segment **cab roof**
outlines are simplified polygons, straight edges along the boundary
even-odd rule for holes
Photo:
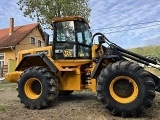
[[[52,22],[58,22],[71,21],[80,20],[78,21],[83,21],[88,24],[88,23],[83,17],[79,16],[69,16],[67,17],[58,17],[52,18]]]

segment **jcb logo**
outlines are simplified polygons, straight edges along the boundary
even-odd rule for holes
[[[72,57],[72,53],[71,50],[64,50],[63,53],[64,57]]]

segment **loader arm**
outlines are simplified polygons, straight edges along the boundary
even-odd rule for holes
[[[160,63],[159,63],[155,60],[148,58],[147,58],[143,56],[127,50],[122,48],[114,43],[113,43],[106,38],[102,33],[97,33],[93,35],[92,42],[94,38],[94,37],[98,35],[102,36],[100,37],[106,40],[106,41],[104,42],[108,44],[110,49],[114,52],[115,56],[117,56],[117,59],[119,56],[119,59],[123,59],[128,58],[135,61],[145,65],[150,66],[159,70],[160,70]],[[156,91],[160,92],[160,78],[152,73],[149,72],[151,76],[154,81],[156,87],[155,88]],[[97,72],[97,70],[99,63],[98,61],[97,67],[96,65],[95,69],[92,74],[92,76],[93,78],[96,70]],[[99,61],[102,61],[103,58],[100,58]],[[106,50],[105,52],[107,52]],[[110,58],[112,58],[111,56]]]

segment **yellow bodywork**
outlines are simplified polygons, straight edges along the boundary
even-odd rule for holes
[[[92,48],[92,58],[90,59],[83,59],[77,58],[79,59],[59,60],[54,60],[52,57],[52,46],[49,46],[32,49],[20,51],[18,54],[17,59],[17,65],[20,63],[24,56],[31,54],[44,53],[54,65],[55,65],[59,72],[56,75],[58,79],[59,83],[59,90],[72,90],[91,89],[92,91],[96,91],[96,79],[86,78],[82,78],[87,74],[91,75],[96,65],[96,63],[92,61],[96,58],[100,58],[103,53],[102,47],[99,51],[100,52],[95,52],[95,51],[98,47],[98,45],[93,45]],[[35,65],[39,66],[43,66],[49,68],[50,70],[50,67],[44,63],[44,62],[40,57],[36,57],[36,59],[32,58],[30,59],[26,58],[27,60],[22,64],[20,69],[21,71],[12,72],[7,74],[6,75],[5,77],[7,81],[12,82],[17,82],[17,81],[19,78],[21,73],[26,69],[30,67]],[[56,22],[71,21],[82,21],[88,25],[89,28],[88,22],[84,19],[85,18],[74,16],[70,17],[57,17],[52,19],[52,23]],[[66,51],[64,56],[71,56],[68,51]],[[84,53],[80,55],[81,57],[84,56]]]
[[[22,59],[25,55],[34,54],[43,52],[51,61],[58,69],[60,71],[57,73],[57,77],[59,80],[59,90],[74,90],[91,89],[92,91],[96,91],[96,79],[91,79],[87,81],[89,83],[85,85],[82,84],[82,75],[80,75],[85,72],[92,73],[96,65],[96,63],[92,62],[93,59],[97,57],[100,57],[98,53],[95,53],[95,51],[98,46],[99,45],[93,45],[92,50],[92,59],[80,59],[62,60],[54,60],[51,58],[52,54],[52,46],[43,47],[34,49],[24,50],[19,52],[18,54],[17,61],[17,65],[19,64]],[[6,81],[11,82],[17,82],[18,78],[19,80],[20,74],[24,71],[14,71],[16,72],[11,72],[5,75],[5,77]],[[81,71],[81,67],[86,64],[90,64],[91,66],[92,67],[88,68],[83,69],[83,72]],[[29,65],[28,67],[30,67]]]
[[[20,73],[21,75],[22,71],[16,71],[12,72],[5,74],[5,79],[7,82],[11,82],[16,83],[19,78],[20,78]]]

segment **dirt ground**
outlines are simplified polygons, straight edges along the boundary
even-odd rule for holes
[[[97,99],[94,93],[87,91],[78,92],[74,92],[71,96],[67,97],[61,97],[50,107],[46,109],[40,110],[32,110],[25,108],[24,107],[22,103],[21,105],[19,98],[17,97],[16,84],[12,83],[10,83],[0,82],[0,120],[123,120],[124,118],[116,117],[111,115]],[[151,119],[156,120],[160,119],[160,94],[156,92],[156,98],[154,99],[154,103],[152,107],[147,110],[145,114],[143,114],[138,118],[125,118],[127,120],[149,120]]]

